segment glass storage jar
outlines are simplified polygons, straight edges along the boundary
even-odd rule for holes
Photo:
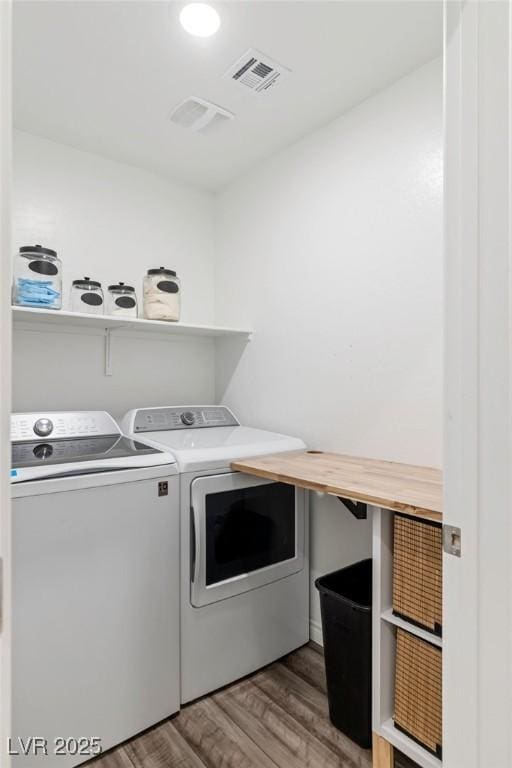
[[[149,269],[144,279],[144,315],[147,319],[173,321],[178,321],[180,317],[180,298],[181,292],[179,279],[174,271],[160,266],[159,268]]]
[[[107,314],[113,315],[137,318],[137,300],[135,290],[132,286],[125,285],[122,281],[117,284],[108,286],[107,305]]]
[[[71,295],[71,308],[73,312],[96,314],[104,314],[104,300],[103,293],[100,282],[94,281],[87,277],[82,279],[74,280],[72,284]]]
[[[62,303],[62,264],[55,251],[40,245],[21,247],[15,260],[12,299],[13,305],[52,309],[61,309]]]

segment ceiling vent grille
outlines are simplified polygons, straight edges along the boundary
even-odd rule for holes
[[[228,78],[239,85],[258,94],[263,93],[275,85],[284,76],[290,74],[290,69],[276,62],[266,55],[255,49],[249,49],[226,73],[224,77]]]
[[[171,112],[169,117],[171,122],[182,127],[196,132],[207,133],[211,133],[217,130],[223,124],[233,119],[235,115],[227,110],[219,106],[198,97],[189,97],[176,106]]]

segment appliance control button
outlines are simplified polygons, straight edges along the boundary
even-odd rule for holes
[[[53,449],[52,445],[43,443],[34,447],[33,452],[35,457],[41,460],[45,460],[50,458],[53,453]]]
[[[189,411],[188,411],[181,413],[181,421],[182,421],[184,425],[190,426],[194,424],[195,418],[194,413]]]
[[[53,430],[53,424],[51,420],[47,418],[41,418],[36,421],[34,425],[33,430],[37,435],[42,436],[47,436],[51,434]]]

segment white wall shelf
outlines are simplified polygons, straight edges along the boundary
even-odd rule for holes
[[[12,307],[14,329],[65,332],[69,333],[95,330],[104,334],[105,376],[112,376],[111,351],[113,334],[133,335],[148,334],[165,338],[187,337],[232,338],[249,341],[253,331],[247,329],[177,322],[170,322],[133,318],[77,313],[61,310],[50,310],[22,307]]]
[[[438,647],[442,647],[442,638],[409,622],[394,615],[391,609],[389,609],[382,612],[381,617],[382,620],[388,623],[406,631]]]
[[[13,316],[14,328],[22,324],[31,325],[36,324],[42,328],[52,329],[93,328],[103,330],[158,334],[189,336],[224,337],[230,336],[251,338],[252,331],[248,329],[225,327],[212,325],[169,322],[136,318],[130,318],[69,312],[62,310],[50,310],[22,307],[13,307]]]

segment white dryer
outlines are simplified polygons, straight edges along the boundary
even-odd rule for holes
[[[190,701],[246,675],[301,646],[309,641],[309,582],[307,493],[301,489],[231,471],[229,463],[239,458],[305,448],[301,439],[242,426],[229,409],[223,406],[170,407],[132,409],[122,420],[123,431],[175,455],[180,472],[181,544],[181,681],[182,703]]]

